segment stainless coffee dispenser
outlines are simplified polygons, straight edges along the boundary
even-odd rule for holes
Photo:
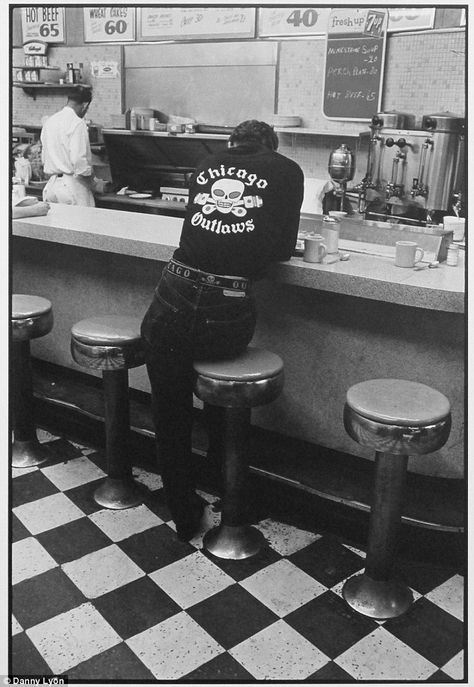
[[[422,224],[438,221],[445,214],[457,214],[462,210],[464,150],[464,118],[449,112],[422,116],[421,127],[415,128],[415,115],[397,112],[376,113],[372,118],[366,175],[357,188],[359,195],[359,211],[364,213],[366,218],[399,220]]]

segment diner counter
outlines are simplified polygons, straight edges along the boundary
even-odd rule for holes
[[[257,326],[252,344],[279,353],[285,364],[285,387],[277,401],[252,411],[252,423],[260,428],[373,461],[373,452],[355,443],[344,430],[342,415],[347,389],[353,384],[369,378],[404,378],[430,385],[445,394],[451,402],[453,423],[449,440],[443,448],[427,456],[410,457],[409,470],[433,476],[460,478],[464,473],[464,364],[465,354],[464,281],[463,258],[456,268],[442,264],[436,269],[413,270],[395,267],[391,259],[351,252],[349,261],[329,265],[304,263],[298,256],[274,266],[265,279],[257,281],[254,288],[258,313]],[[53,205],[46,217],[13,220],[11,246],[12,288],[15,293],[33,293],[52,300],[55,326],[50,334],[30,342],[34,357],[85,373],[70,357],[70,331],[74,323],[87,317],[115,314],[142,317],[151,302],[160,272],[178,244],[182,219],[104,209]],[[150,387],[144,366],[129,371],[130,387],[149,393]],[[86,371],[95,377],[101,373]]]
[[[349,261],[341,261],[331,264],[310,264],[295,256],[289,261],[274,266],[268,276],[284,284],[348,295],[374,300],[439,311],[464,312],[464,255],[462,251],[458,267],[450,267],[443,263],[436,269],[417,270],[396,267],[391,259],[355,253],[351,253]],[[52,206],[48,215],[14,220],[12,224],[13,235],[61,244],[165,262],[169,259],[178,243],[182,224],[182,218],[159,215],[152,215],[99,208],[77,207],[57,204]]]

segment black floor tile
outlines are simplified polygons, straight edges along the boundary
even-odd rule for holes
[[[189,544],[178,540],[174,531],[168,525],[164,524],[150,528],[143,532],[139,533],[117,543],[117,544],[139,567],[147,573],[153,572],[182,558],[194,552],[196,549]]]
[[[328,591],[294,611],[285,617],[285,622],[296,630],[325,654],[331,658],[335,658],[378,627],[374,620],[365,617],[351,610],[343,600],[333,592]]]
[[[282,558],[282,556],[268,546],[264,546],[259,553],[247,559],[235,560],[224,559],[216,557],[204,550],[201,551],[205,555],[217,566],[236,581],[238,582],[243,580]]]
[[[441,670],[438,670],[428,678],[427,677],[427,682],[442,683],[447,683],[454,682],[453,678],[452,678],[446,674]]]
[[[330,661],[320,669],[310,676],[304,682],[329,684],[334,683],[339,684],[349,682],[357,682],[354,678],[334,662]]]
[[[10,660],[9,674],[13,676],[51,676],[53,673],[34,645],[24,632],[16,635],[12,638]]]
[[[463,623],[425,598],[417,600],[408,611],[400,617],[389,620],[384,624],[384,628],[440,668],[462,650],[465,638]]]
[[[112,543],[108,536],[88,518],[84,517],[71,522],[39,534],[36,538],[48,552],[60,565],[77,559],[85,555],[106,547]]]
[[[202,627],[222,646],[226,649],[230,649],[280,619],[274,613],[239,585],[233,585],[188,609],[187,613]]]
[[[107,460],[106,456],[105,451],[99,449],[97,452],[91,453],[87,456],[89,460],[106,473],[107,473]]]
[[[59,491],[57,487],[40,471],[36,470],[12,479],[11,493],[12,503],[12,508],[49,496]]]
[[[330,588],[364,567],[364,559],[345,547],[332,537],[326,536],[322,538],[288,557],[290,561],[319,582]]]
[[[153,674],[149,671],[126,644],[121,643],[86,661],[79,664],[65,673],[69,681],[83,680],[88,679],[95,681],[109,681],[115,679],[119,681],[132,680],[146,680],[155,681]]]
[[[424,595],[431,591],[445,582],[457,573],[457,569],[443,565],[437,565],[420,561],[416,561],[399,558],[395,562],[393,572],[394,576],[405,580],[409,586],[419,593]]]
[[[148,577],[143,577],[101,596],[93,601],[94,605],[102,615],[123,639],[127,639],[169,618],[182,610],[173,600]]]
[[[165,500],[164,491],[163,489],[159,489],[152,492],[151,491],[144,502],[148,508],[165,522],[172,520],[172,517]]]
[[[24,526],[14,513],[11,516],[11,542],[12,544],[25,538],[31,536],[31,534]]]
[[[238,662],[231,656],[227,653],[223,653],[198,668],[185,676],[182,680],[197,682],[205,682],[209,681],[220,684],[225,681],[239,681],[246,682],[248,681],[255,682],[255,678]]]
[[[63,491],[71,500],[76,505],[87,515],[98,511],[102,509],[102,507],[94,501],[93,497],[94,491],[103,483],[103,478],[92,481],[74,488]]]
[[[60,568],[55,568],[46,572],[21,582],[13,586],[11,594],[12,606],[12,612],[22,627],[26,629],[71,609],[85,602],[85,597]]]
[[[82,455],[81,451],[75,447],[68,441],[65,439],[61,438],[43,444],[50,449],[53,455],[53,459],[41,467],[48,467],[51,465],[63,463],[67,462]]]

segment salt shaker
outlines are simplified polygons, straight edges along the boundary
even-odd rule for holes
[[[455,266],[458,264],[459,250],[459,246],[454,243],[448,245],[446,264],[449,266]]]
[[[333,254],[338,253],[338,246],[340,223],[339,219],[335,217],[327,215],[324,215],[321,229],[321,233],[324,239],[328,254]]]

